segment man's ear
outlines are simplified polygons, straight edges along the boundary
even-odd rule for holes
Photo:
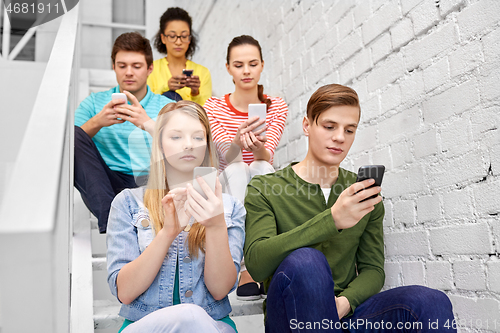
[[[148,76],[151,74],[154,68],[154,66],[152,62],[148,69]]]
[[[308,117],[306,116],[304,116],[302,124],[303,131],[306,136],[309,136],[310,123]]]

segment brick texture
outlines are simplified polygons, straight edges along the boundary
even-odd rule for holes
[[[175,2],[191,13],[208,13],[208,17],[193,17],[194,29],[199,34],[199,47],[193,60],[209,68],[212,75],[214,95],[219,96],[233,91],[234,87],[225,69],[225,52],[230,39],[241,34],[251,34],[261,43],[265,65],[261,80],[265,93],[283,97],[289,106],[289,120],[274,160],[275,168],[281,168],[306,155],[308,142],[302,134],[300,125],[309,97],[319,87],[327,83],[343,83],[356,88],[361,99],[362,116],[355,142],[342,166],[354,171],[362,164],[381,163],[387,168],[382,187],[386,211],[384,226],[386,249],[386,288],[416,283],[445,291],[450,297],[458,320],[469,321],[459,332],[499,332],[500,295],[500,177],[500,1],[495,0],[356,0],[326,1],[270,0],[242,1],[218,0],[211,11],[200,11],[196,2]],[[497,319],[497,328],[491,328],[493,319]]]

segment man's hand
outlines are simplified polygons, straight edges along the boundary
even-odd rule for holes
[[[125,122],[125,120],[116,118],[121,118],[117,113],[115,108],[119,105],[122,105],[127,102],[119,99],[117,100],[112,100],[104,106],[100,112],[90,119],[84,124],[81,127],[91,138],[96,135],[101,128],[110,126],[115,124],[119,124]]]
[[[339,318],[339,320],[346,316],[350,311],[350,304],[348,299],[344,296],[339,296],[341,297],[335,297],[336,306]]]
[[[125,93],[132,104],[121,104],[114,107],[118,117],[130,122],[139,128],[146,130],[151,133],[147,127],[152,123],[154,128],[154,121],[148,116],[146,112],[140,104],[136,97],[131,93],[124,90],[123,93]]]
[[[361,182],[357,182],[349,187],[341,193],[336,202],[331,208],[331,213],[335,223],[335,225],[338,230],[350,228],[357,224],[365,215],[373,210],[375,205],[382,201],[382,197],[377,195],[377,197],[361,202],[363,200],[373,195],[377,194],[381,191],[381,187],[374,187],[366,190],[364,189],[372,185],[376,182],[372,179],[368,179]]]

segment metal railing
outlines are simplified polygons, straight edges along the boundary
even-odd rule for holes
[[[0,213],[0,292],[1,332],[40,332],[61,333],[70,331],[70,304],[73,296],[70,290],[72,248],[73,182],[73,116],[76,105],[75,99],[78,81],[79,58],[78,54],[79,22],[79,5],[63,16],[63,18],[36,99],[34,107],[15,164],[11,179],[6,189]]]

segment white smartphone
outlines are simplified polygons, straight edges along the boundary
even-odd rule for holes
[[[197,179],[198,176],[202,177],[203,179],[208,185],[212,191],[213,192],[215,192],[216,179],[217,175],[217,169],[213,167],[195,167],[193,173],[193,186],[195,190],[199,193],[206,199],[208,199],[198,182]]]
[[[248,109],[248,117],[249,119],[253,117],[257,116],[260,118],[256,121],[259,121],[263,119],[266,120],[267,106],[264,102],[259,104],[249,104]],[[265,127],[265,123],[253,130],[253,132]],[[266,136],[266,131],[265,131],[258,135]]]
[[[116,99],[124,100],[126,104],[127,101],[127,97],[126,94],[122,93],[113,93],[112,96],[112,100],[118,100]]]

